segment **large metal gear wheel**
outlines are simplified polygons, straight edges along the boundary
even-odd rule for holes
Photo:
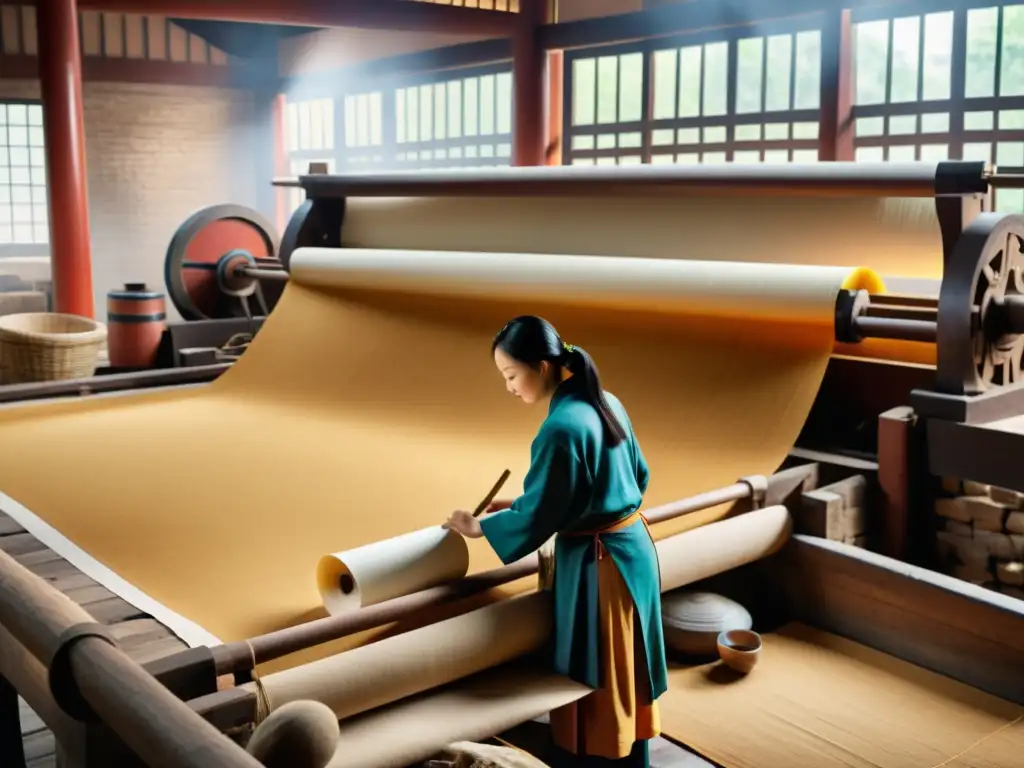
[[[272,268],[281,268],[277,257],[278,237],[272,225],[256,211],[239,205],[218,205],[199,210],[187,219],[172,237],[165,257],[165,279],[169,297],[183,318],[189,320],[223,319],[269,314],[278,301],[285,286],[285,282],[248,280],[235,278],[233,270],[238,265]],[[256,306],[251,309],[248,303],[250,296],[255,296]]]
[[[975,218],[962,234],[946,267],[939,301],[937,386],[940,391],[955,395],[977,395],[996,387],[1019,384],[1023,381],[1024,334],[1018,333],[1020,301],[1024,301],[1024,216],[984,213]]]

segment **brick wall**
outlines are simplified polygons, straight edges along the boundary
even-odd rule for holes
[[[938,499],[935,506],[936,519],[939,529],[936,535],[936,554],[939,568],[959,578],[1024,599],[1024,494],[965,481],[944,479],[943,484],[946,497]]]
[[[163,265],[166,246],[177,227],[198,207],[231,202],[255,207],[258,181],[253,160],[258,144],[253,97],[246,91],[188,86],[93,83],[84,83],[86,149],[93,251],[93,276],[98,320],[105,317],[105,293],[125,281],[141,281],[164,287]],[[0,79],[0,98],[39,98],[38,83]],[[59,211],[50,215],[59,222]],[[169,313],[177,317],[169,302]]]

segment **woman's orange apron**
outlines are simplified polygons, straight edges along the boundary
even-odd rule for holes
[[[582,699],[552,711],[550,715],[552,737],[559,748],[574,754],[619,759],[629,756],[635,742],[654,738],[660,734],[660,717],[657,703],[650,700],[644,648],[632,597],[614,561],[601,542],[600,535],[624,529],[638,521],[648,522],[638,511],[602,529],[561,535],[594,537],[597,557],[600,642],[599,656],[602,686]]]

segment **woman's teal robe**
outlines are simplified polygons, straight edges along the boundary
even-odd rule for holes
[[[638,510],[649,479],[647,464],[634,435],[627,414],[618,399],[606,392],[606,397],[628,436],[615,447],[608,446],[598,412],[587,401],[572,377],[561,384],[552,398],[547,416],[531,446],[531,467],[525,478],[523,495],[516,499],[511,508],[480,518],[483,534],[503,562],[509,564],[535,551],[554,534],[591,531],[612,525]],[[553,598],[555,614],[554,670],[594,689],[601,687],[599,650],[600,646],[596,552],[594,536],[563,536],[556,538]],[[602,543],[617,566],[633,598],[646,653],[646,667],[649,672],[652,701],[667,689],[667,674],[661,617],[660,576],[656,550],[646,526],[639,521],[620,530],[598,534]]]

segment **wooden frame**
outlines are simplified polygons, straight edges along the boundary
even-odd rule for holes
[[[1020,670],[1024,670],[1024,602],[959,580],[851,546],[797,534],[775,558],[755,565],[759,576],[780,588],[787,611],[799,620],[1019,704],[1024,704],[1024,688],[1020,684]]]

